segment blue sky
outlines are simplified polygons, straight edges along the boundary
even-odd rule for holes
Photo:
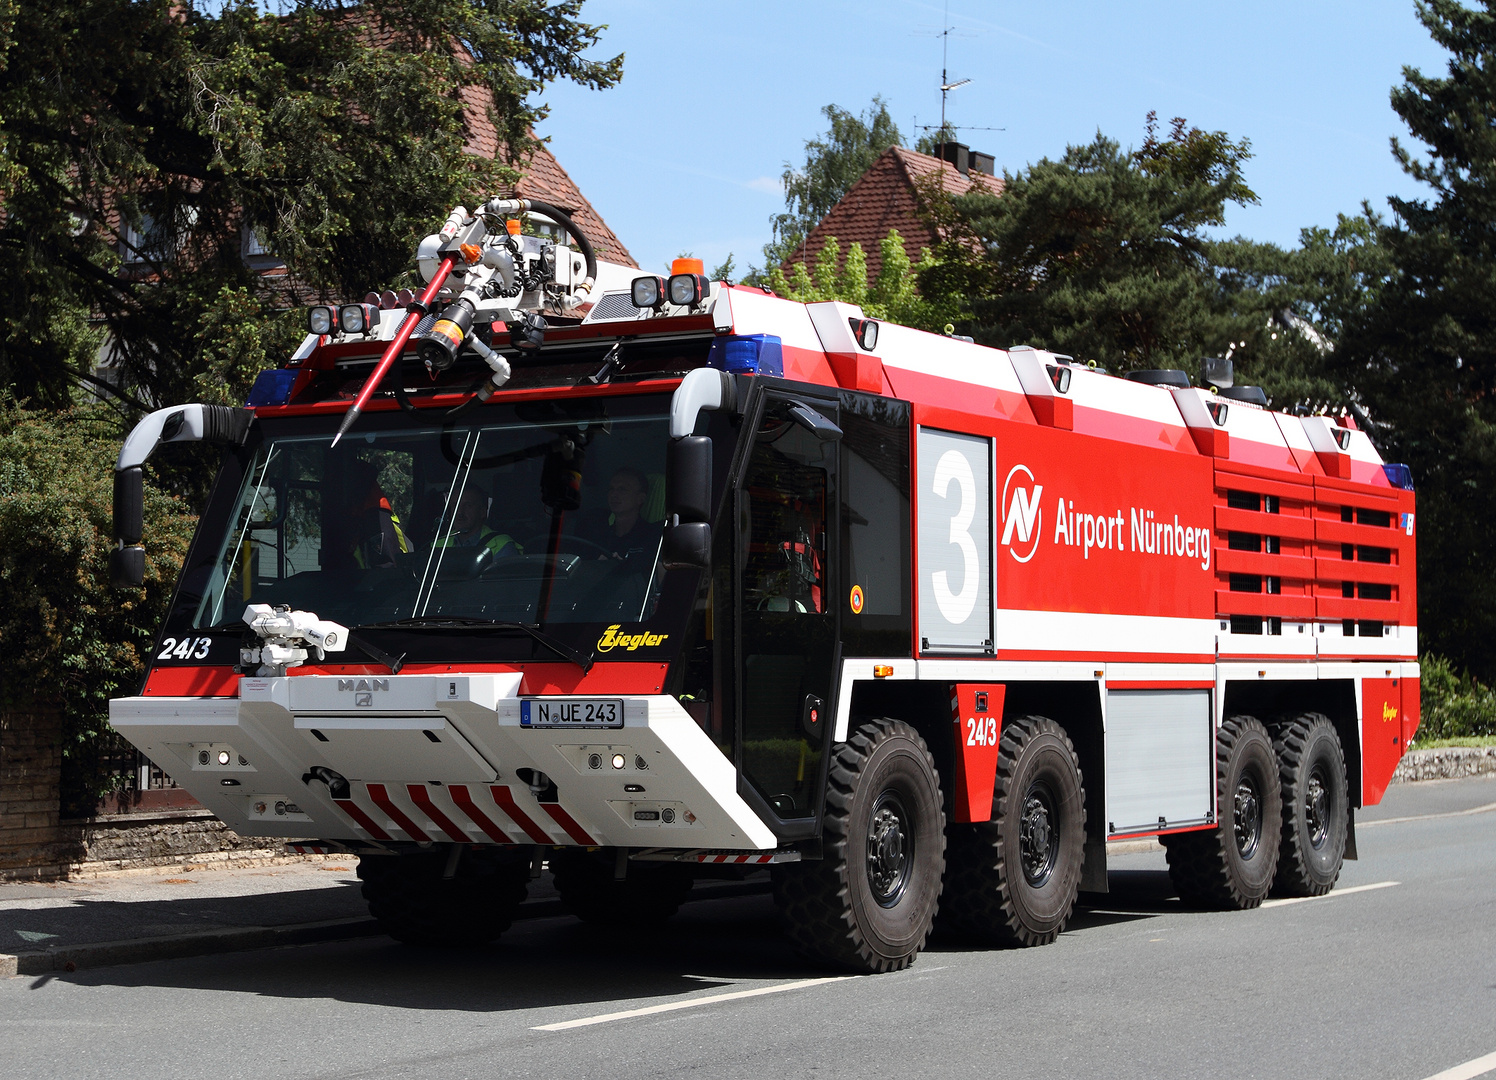
[[[1389,152],[1389,137],[1406,134],[1387,99],[1405,64],[1442,73],[1447,59],[1417,21],[1412,0],[1255,0],[1227,5],[1165,0],[1053,1],[951,0],[948,72],[972,82],[950,94],[950,122],[1005,131],[968,131],[965,142],[995,155],[999,169],[1017,170],[1103,132],[1129,146],[1142,141],[1146,112],[1251,139],[1254,153],[1246,174],[1262,205],[1230,211],[1225,232],[1292,245],[1305,225],[1332,225],[1338,213],[1355,213],[1364,198],[1383,208],[1388,194],[1417,195]],[[609,26],[597,55],[627,54],[621,86],[598,94],[561,84],[543,95],[553,111],[539,132],[643,267],[655,269],[685,249],[715,265],[733,251],[740,269],[759,258],[771,215],[784,206],[779,180],[785,162],[803,163],[805,140],[825,129],[820,107],[831,102],[860,113],[880,93],[911,143],[915,126],[939,123],[942,0],[718,0],[706,3],[588,0],[582,18]]]

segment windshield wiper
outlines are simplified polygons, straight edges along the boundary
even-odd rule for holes
[[[569,661],[576,664],[586,673],[594,665],[594,655],[582,653],[563,641],[540,630],[536,624],[456,616],[430,615],[362,625],[356,629],[423,630],[457,629],[484,631],[519,631]]]

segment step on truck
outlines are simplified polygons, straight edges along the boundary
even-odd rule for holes
[[[699,877],[768,869],[788,936],[819,962],[868,973],[903,968],[921,951],[936,915],[975,940],[1032,947],[1056,939],[1082,891],[1105,892],[1111,845],[1157,836],[1180,894],[1190,905],[1251,909],[1269,895],[1325,894],[1355,851],[1355,810],[1379,801],[1419,720],[1413,495],[1406,468],[1385,464],[1353,418],[1271,412],[1259,388],[1232,385],[1228,363],[1209,361],[1198,384],[1180,370],[1112,374],[1036,348],[994,349],[867,318],[854,304],[790,302],[759,288],[710,281],[688,260],[663,277],[601,262],[564,212],[542,203],[493,199],[471,214],[460,206],[416,253],[425,289],[308,310],[308,336],[283,368],[260,373],[245,409],[193,404],[151,413],[129,435],[117,462],[115,584],[140,584],[142,465],[161,444],[203,439],[223,446],[223,460],[138,694],[111,702],[112,725],[238,833],[356,855],[369,908],[391,935],[409,942],[485,941],[499,935],[545,864],[570,911],[599,922],[668,917]]]

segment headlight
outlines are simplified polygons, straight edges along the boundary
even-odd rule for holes
[[[879,329],[879,325],[875,320],[850,318],[849,323],[855,338],[862,349],[870,352],[876,349]]]
[[[323,305],[311,307],[308,312],[308,330],[311,334],[320,335],[325,335],[336,333],[338,328],[338,316],[337,309]]]
[[[350,334],[367,334],[377,329],[379,322],[379,310],[377,306],[367,303],[345,305],[340,308],[340,319],[343,332]]]
[[[680,306],[692,306],[700,303],[708,290],[708,283],[704,275],[692,274],[675,274],[669,278],[669,295],[671,303]]]
[[[665,302],[667,291],[665,279],[658,276],[647,276],[632,279],[631,298],[635,307],[657,309]]]

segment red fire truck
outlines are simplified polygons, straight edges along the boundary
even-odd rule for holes
[[[854,971],[897,970],[919,954],[936,915],[983,941],[1038,946],[1064,929],[1080,891],[1105,892],[1109,844],[1158,836],[1180,895],[1194,905],[1249,909],[1270,894],[1321,895],[1355,854],[1354,809],[1378,802],[1419,719],[1413,497],[1405,468],[1385,464],[1352,419],[1280,413],[1214,363],[1203,387],[1178,370],[1113,375],[1031,347],[998,350],[869,319],[852,304],[789,302],[760,289],[709,281],[687,262],[666,279],[600,262],[563,212],[544,205],[494,199],[472,214],[460,207],[418,252],[426,291],[310,310],[309,336],[284,368],[261,374],[245,410],[192,404],[154,412],[128,437],[116,471],[116,583],[141,581],[141,465],[161,443],[204,439],[224,446],[223,461],[138,695],[112,702],[113,725],[239,834],[292,839],[297,849],[355,852],[369,907],[391,934],[408,942],[481,941],[501,933],[543,864],[572,911],[597,921],[668,916],[699,876],[769,867],[787,932],[807,954]]]

